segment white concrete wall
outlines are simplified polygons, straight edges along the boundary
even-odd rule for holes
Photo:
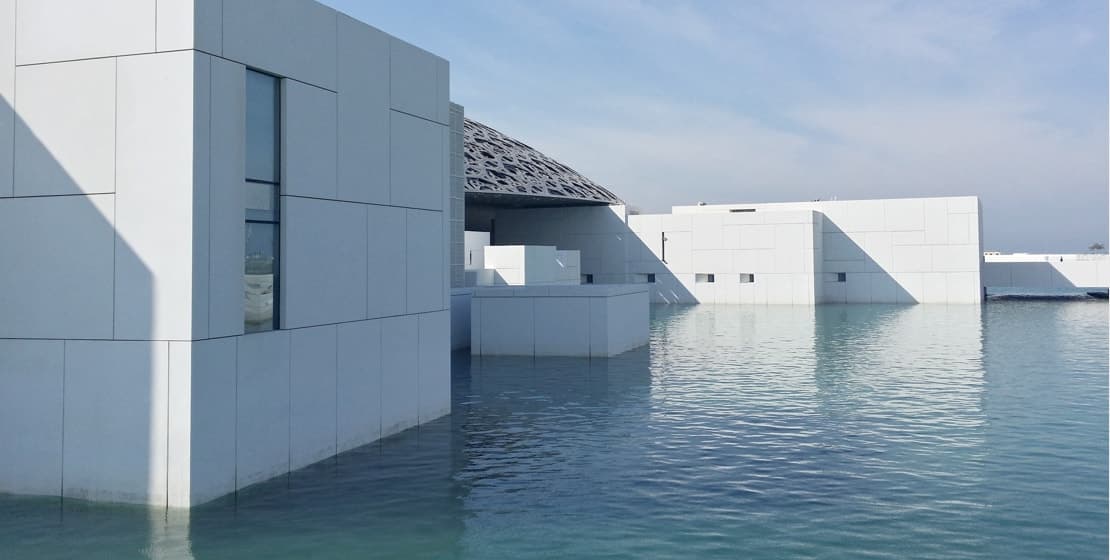
[[[1024,289],[1033,290],[1063,290],[1075,288],[1110,288],[1110,256],[1103,254],[986,254],[983,269],[983,284],[988,288]]]
[[[10,274],[0,274],[0,442],[18,458],[0,465],[0,491],[189,507],[439,416],[450,410],[447,221],[448,62],[311,0],[160,0],[0,0],[0,260]],[[281,331],[243,335],[245,72],[250,66],[282,79]]]
[[[645,285],[618,285],[540,286],[476,288],[471,301],[471,353],[475,355],[504,355],[610,357],[648,343],[648,294]]]
[[[830,282],[826,276],[820,287],[820,301],[834,303],[976,303],[982,300],[980,277],[981,263],[981,220],[980,205],[977,197],[928,198],[759,204],[739,204],[674,207],[674,215],[691,216],[728,213],[742,209],[756,210],[752,214],[789,211],[814,211],[823,215],[821,272],[827,274],[846,273],[845,283]]]
[[[640,243],[630,251],[629,273],[641,275],[654,274],[653,299],[659,302],[685,302],[690,298],[700,303],[811,304],[816,303],[815,278],[820,268],[821,244],[815,233],[821,229],[821,216],[811,211],[787,211],[783,212],[710,214],[689,216],[669,215],[629,215],[629,226]]]
[[[671,214],[624,216],[623,207],[553,208],[499,211],[497,217],[499,243],[552,244],[582,251],[582,274],[592,274],[598,283],[645,282],[653,274],[652,301],[671,303],[975,303],[981,301],[980,211],[977,197],[938,198],[675,207]],[[838,282],[838,273],[844,273],[845,282]]]
[[[476,281],[477,286],[572,285],[580,283],[580,256],[578,251],[559,250],[551,246],[529,245],[487,245],[482,247],[483,256],[481,260],[483,268],[474,270]]]

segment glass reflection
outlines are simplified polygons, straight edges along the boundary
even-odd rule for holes
[[[244,276],[245,300],[245,331],[249,333],[276,329],[275,299],[276,271],[277,261],[278,225],[273,223],[246,222],[246,252]]]

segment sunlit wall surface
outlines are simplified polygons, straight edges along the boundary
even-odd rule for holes
[[[448,214],[448,62],[311,0],[280,1],[0,0],[0,429],[0,491],[188,507],[443,415],[449,410]]]

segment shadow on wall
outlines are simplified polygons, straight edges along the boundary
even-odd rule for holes
[[[10,100],[0,96],[0,126],[9,117],[12,145],[14,161],[9,170],[12,185],[0,180],[0,306],[0,450],[0,492],[62,496],[69,498],[164,505],[168,495],[167,481],[172,459],[166,436],[175,429],[170,416],[171,342],[150,342],[157,322],[154,305],[159,286],[126,235],[162,229],[159,217],[145,212],[144,203],[152,194],[134,191],[158,187],[160,177],[143,176],[143,165],[132,166],[114,154],[105,162],[105,151],[141,148],[143,131],[95,131],[76,107],[48,107],[50,100],[31,100],[26,111],[31,123],[14,111]],[[102,133],[113,135],[111,147],[83,145],[91,136]],[[170,236],[190,236],[191,231],[165,231],[143,242],[148,246]],[[191,261],[193,255],[170,256]]]
[[[988,293],[1014,291],[1039,292],[1098,290],[1106,290],[1108,285],[1099,285],[1100,278],[1097,272],[1097,264],[1093,261],[1078,261],[1001,262],[983,263],[983,283]],[[1076,277],[1089,279],[1090,283],[1078,284],[1061,271],[1057,266],[1090,267],[1090,271],[1077,271]]]
[[[652,301],[671,303],[696,303],[693,294],[671,274],[665,261],[635,233],[630,228],[617,209],[622,207],[598,206],[501,210],[497,214],[496,245],[526,244],[533,245],[552,245],[561,250],[576,250],[580,252],[580,270],[582,275],[599,284],[651,283],[650,297]],[[629,271],[629,261],[637,261],[640,265],[637,271]]]
[[[822,233],[824,239],[822,247],[823,255],[822,269],[830,262],[837,262],[838,270],[823,270],[814,281],[821,283],[817,291],[822,296],[818,299],[818,303],[918,303],[918,299],[848,234],[826,216]],[[829,246],[830,233],[837,242]],[[922,287],[918,286],[919,294]]]

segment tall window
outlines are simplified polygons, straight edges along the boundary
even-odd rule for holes
[[[278,79],[270,75],[248,70],[246,74],[246,96],[245,259],[244,279],[245,293],[245,332],[257,332],[277,329],[279,316],[278,301],[280,241],[279,231],[280,135],[280,84]]]

